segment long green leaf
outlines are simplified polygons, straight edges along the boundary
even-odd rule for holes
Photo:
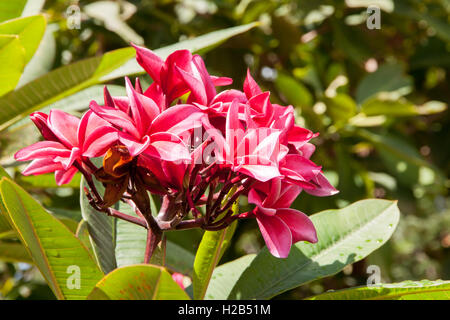
[[[46,25],[46,21],[43,15],[37,15],[33,16],[26,17],[22,18],[19,18],[7,21],[0,24],[0,34],[7,35],[13,35],[17,36],[19,40],[25,51],[25,63],[30,61],[38,47],[43,36],[45,31]]]
[[[14,89],[19,81],[23,70],[25,66],[25,51],[19,40],[18,36],[14,35],[6,35],[0,34],[0,62],[8,61],[8,63],[2,63],[0,66],[0,96]]]
[[[396,93],[400,96],[407,94],[411,92],[413,83],[411,77],[405,75],[401,65],[395,64],[384,64],[378,68],[375,72],[367,74],[360,82],[356,90],[356,101],[360,104],[369,98],[381,92],[385,92]]]
[[[6,210],[0,195],[0,237],[4,237],[8,236],[12,233],[15,234],[15,233],[12,229],[11,223],[9,221],[8,215],[6,211]],[[9,178],[10,178],[9,174],[6,172],[4,168],[0,166],[0,179],[4,177]]]
[[[135,264],[140,264],[144,262],[144,257],[146,246],[147,230],[143,227],[116,218],[116,231],[115,254],[118,267],[122,267]],[[166,245],[165,266],[174,271],[191,276],[194,262],[194,255],[187,250],[169,240],[166,240]],[[127,204],[119,203],[118,210],[129,215],[136,216],[133,210]],[[152,257],[151,263],[157,265],[163,264],[160,250],[157,248]]]
[[[87,183],[82,178],[80,194],[80,204],[82,216],[86,222],[95,256],[102,270],[106,274],[114,270],[117,266],[115,255],[115,218],[109,216],[105,213],[97,211],[91,207],[84,193],[84,187],[87,187]],[[99,183],[96,182],[96,186],[100,193],[103,194],[104,190],[103,186]]]
[[[136,74],[143,73],[143,69],[135,61],[135,50],[129,47],[109,52],[100,57],[89,58],[57,69],[46,74],[7,94],[0,99],[0,130],[3,130],[28,114],[88,87],[120,77]],[[155,50],[163,59],[176,49],[188,49],[194,52],[209,48],[234,36],[253,28],[255,23],[226,29],[210,33],[193,39],[180,42],[174,45]]]
[[[220,299],[226,299],[226,298],[232,290],[235,284],[239,279],[244,271],[249,267],[256,256],[256,254],[248,254],[230,262],[221,265],[215,268],[211,278],[211,282],[206,292],[205,299],[209,300]]]
[[[222,283],[230,280],[224,276],[229,272],[221,272],[222,276],[216,275],[215,280],[210,283],[210,287],[221,286],[232,291],[211,289],[211,295],[207,298],[222,299],[267,299],[293,288],[316,279],[332,275],[340,271],[347,265],[362,259],[385,243],[391,236],[399,220],[399,211],[394,201],[370,199],[357,202],[347,207],[337,210],[327,210],[311,216],[313,222],[317,230],[318,240],[316,244],[301,242],[294,245],[288,258],[284,259],[277,259],[270,254],[267,249],[263,249],[251,262],[233,286]],[[229,264],[230,269],[237,265]]]
[[[433,183],[439,185],[443,185],[445,180],[444,175],[440,169],[424,159],[416,149],[405,140],[397,136],[391,135],[390,133],[382,135],[368,130],[360,129],[355,133],[373,144],[380,154],[381,158],[386,164],[387,170],[396,175],[400,182],[402,182],[406,185],[410,185],[419,182],[423,184],[429,184]],[[424,179],[424,173],[433,177]],[[420,176],[420,171],[422,171],[422,176]]]
[[[368,287],[359,287],[329,292],[308,298],[311,300],[450,300],[450,281],[436,280],[438,281],[421,280],[423,281],[407,281],[391,284],[381,284]]]
[[[8,20],[19,17],[22,13],[24,9],[27,2],[27,0],[13,0],[15,1],[7,0],[0,0],[0,22],[2,22],[6,20]]]
[[[24,246],[20,243],[0,242],[0,261],[9,262],[23,262],[31,264],[34,262]]]
[[[170,274],[162,267],[150,265],[134,265],[117,269],[104,277],[96,286],[88,298],[92,300],[188,300],[189,296],[181,288],[172,278]]]
[[[228,246],[236,228],[237,222],[235,222],[228,227],[219,231],[205,231],[196,254],[194,263],[193,284],[194,299],[200,300],[204,299],[205,295],[215,267],[216,267]],[[237,201],[233,206],[233,212],[237,213],[238,211]]]
[[[120,219],[116,219],[116,235],[115,254],[118,267],[122,267],[135,264],[140,264],[144,262],[144,256],[146,247],[147,229],[142,227]],[[132,216],[137,216],[134,212],[131,207],[123,203],[119,203],[117,210]]]
[[[87,249],[66,226],[51,215],[23,189],[7,178],[3,178],[0,183],[1,196],[14,227],[35,263],[58,299],[84,299],[103,275]]]

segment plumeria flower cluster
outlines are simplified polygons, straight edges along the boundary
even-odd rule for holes
[[[320,167],[309,160],[316,147],[309,142],[316,134],[295,124],[293,107],[270,103],[270,92],[263,92],[248,71],[242,91],[230,89],[217,93],[216,87],[230,85],[231,78],[216,77],[209,74],[201,57],[184,50],[175,51],[164,61],[149,49],[135,46],[138,62],[154,81],[145,91],[137,78],[134,83],[125,77],[126,96],[112,97],[105,86],[103,103],[91,102],[88,110],[80,119],[59,110],[51,110],[48,115],[35,111],[30,117],[45,139],[15,153],[16,160],[32,162],[24,169],[23,174],[32,175],[54,172],[57,183],[61,185],[69,183],[76,172],[81,172],[89,187],[84,189],[91,205],[98,211],[148,228],[146,262],[161,240],[164,231],[197,228],[208,230],[222,230],[238,219],[255,218],[269,250],[276,257],[284,258],[288,256],[292,244],[298,241],[317,242],[315,227],[305,214],[289,207],[302,191],[317,196],[329,196],[337,192],[324,176]],[[234,204],[244,195],[255,208],[247,212],[236,212]],[[132,206],[137,215],[133,217],[116,210],[112,207],[119,200]],[[149,194],[162,199],[159,213],[152,215]],[[99,193],[93,180],[101,181],[105,187],[104,195]],[[103,157],[103,166],[97,167],[92,159]]]

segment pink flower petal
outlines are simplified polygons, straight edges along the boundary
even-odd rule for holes
[[[177,105],[167,109],[158,116],[154,120],[151,125],[150,134],[153,134],[159,132],[168,132],[179,135],[186,131],[202,126],[202,119],[206,115],[196,107],[192,105]]]
[[[315,196],[330,196],[339,193],[339,191],[334,188],[329,182],[323,174],[324,173],[320,173],[312,180],[320,186],[314,189],[305,189],[306,192]]]
[[[160,82],[160,72],[162,65],[163,67],[164,62],[161,58],[150,50],[149,49],[132,44],[132,45],[136,50],[136,59],[139,64],[150,76],[155,82]]]
[[[70,167],[69,169],[65,170],[59,170],[55,171],[55,179],[57,183],[59,186],[65,184],[69,183],[72,179],[75,174],[76,174],[78,170],[74,167]]]
[[[141,139],[138,140],[132,136],[128,134],[123,132],[118,132],[119,140],[122,144],[126,146],[131,156],[133,156],[133,157],[142,153],[149,147],[150,143],[150,138],[149,136],[145,136]]]
[[[317,243],[317,237],[316,230],[312,222],[307,215],[299,211],[288,208],[283,209],[278,209],[277,212],[276,217],[282,219],[291,231],[293,244],[299,241],[308,241],[312,243]]]
[[[264,239],[270,253],[274,256],[280,258],[287,258],[289,254],[292,243],[292,235],[290,230],[286,223],[282,220],[276,216],[269,216],[262,214],[257,214],[256,217],[261,233]]]
[[[25,161],[40,158],[53,158],[57,156],[66,157],[70,157],[71,150],[66,148],[65,146],[58,142],[52,141],[41,141],[36,143],[22,149],[15,154],[14,158],[19,161]]]
[[[261,90],[255,81],[252,77],[248,68],[247,70],[247,76],[244,82],[244,91],[248,99],[261,93],[263,92]]]
[[[140,138],[140,134],[136,127],[135,128],[134,122],[126,113],[120,110],[113,108],[105,106],[100,106],[94,101],[90,101],[90,109],[94,112],[100,117],[119,128],[120,128],[133,135],[137,138]]]
[[[80,120],[79,118],[57,109],[50,110],[47,122],[48,122],[48,126],[51,130],[61,142],[69,148],[73,146],[78,146],[78,139],[77,135],[78,127]]]
[[[31,162],[22,172],[22,174],[27,176],[30,175],[38,175],[53,172],[57,170],[63,170],[62,164],[60,163],[53,162],[53,160],[51,159],[36,159]]]
[[[170,161],[186,161],[190,162],[191,158],[190,154],[187,147],[180,138],[173,134],[167,132],[163,133],[156,133],[151,135],[151,147],[145,152],[156,157],[160,156],[159,157],[163,160]]]

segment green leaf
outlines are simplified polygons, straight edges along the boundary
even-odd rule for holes
[[[3,178],[0,183],[0,190],[2,198],[10,218],[23,243],[52,290],[58,299],[84,299],[103,275],[87,248],[79,241],[71,231],[49,213],[25,191],[7,178]],[[73,269],[80,272],[74,276],[79,276],[79,288],[72,286]]]
[[[91,242],[88,228],[88,224],[85,220],[81,220],[79,223],[75,234],[78,239],[87,247],[91,255],[95,257],[95,253]]]
[[[303,84],[292,77],[284,73],[279,73],[275,81],[275,85],[280,92],[284,95],[288,102],[296,107],[303,108],[310,108],[313,103],[313,98],[311,94],[307,88]]]
[[[15,233],[12,229],[11,223],[9,222],[9,218],[2,200],[0,195],[0,238],[8,236],[12,233],[15,234]],[[4,168],[0,166],[0,179],[4,177],[9,178],[10,178],[9,174],[6,172]]]
[[[359,129],[356,133],[361,137],[370,142],[373,143],[380,155],[381,159],[385,162],[387,170],[397,177],[404,185],[411,185],[420,181],[420,171],[423,174],[431,171],[435,178],[433,183],[443,185],[445,180],[445,176],[440,169],[425,160],[414,147],[402,138],[389,134],[379,134],[363,129]]]
[[[348,120],[354,116],[356,112],[357,107],[355,101],[348,95],[344,93],[337,93],[334,97],[330,97],[325,99],[325,103],[327,107],[327,114],[333,119],[333,123],[335,127],[340,128],[347,124]]]
[[[13,0],[15,1],[7,0],[0,0],[0,22],[2,22],[6,20],[8,20],[19,17],[22,13],[27,2],[27,0]]]
[[[9,262],[23,262],[31,264],[33,264],[33,261],[26,249],[21,243],[1,242],[0,243],[0,261]]]
[[[384,200],[370,199],[356,202],[346,208],[335,210],[328,210],[312,215],[311,218],[317,230],[318,242],[314,244],[303,242],[299,242],[292,247],[289,257],[285,259],[274,258],[265,247],[251,262],[239,277],[230,290],[231,285],[223,283],[231,281],[225,276],[230,272],[225,269],[242,266],[232,264],[224,265],[210,285],[210,292],[215,293],[214,299],[269,299],[281,293],[316,279],[332,275],[340,271],[346,266],[362,259],[381,246],[390,238],[399,220],[399,211],[395,202]],[[215,289],[216,285],[229,289],[222,291]]]
[[[13,35],[18,36],[19,40],[25,51],[25,63],[29,63],[27,62],[30,61],[38,47],[44,34],[46,26],[46,21],[43,15],[37,15],[33,16],[20,18],[4,22],[0,24],[0,34],[9,35]]]
[[[147,229],[124,220],[120,219],[116,219],[115,224],[116,224],[115,253],[118,268],[121,267],[136,264],[140,264],[144,262],[144,256],[146,247]],[[116,209],[126,214],[137,217],[134,211],[131,207],[123,203],[119,202]]]
[[[135,265],[117,269],[104,277],[96,286],[88,298],[92,300],[188,300],[189,296],[181,288],[172,278],[170,274],[162,267],[150,265]]]
[[[146,246],[147,234],[147,230],[142,227],[120,219],[116,219],[116,233],[115,254],[118,267],[122,267],[135,264],[142,264],[144,261],[144,257]],[[191,276],[194,262],[194,255],[187,250],[171,241],[166,240],[166,245],[165,266],[174,271]],[[137,216],[130,206],[123,203],[119,203],[117,210],[132,216]],[[158,247],[151,258],[151,263],[157,265],[162,265],[162,253]],[[156,211],[153,207],[152,212]]]
[[[194,264],[193,279],[192,277],[193,287],[194,299],[199,300],[204,299],[214,268],[216,267],[230,243],[232,237],[236,228],[237,222],[234,222],[228,227],[219,231],[205,231],[196,254]],[[232,209],[234,213],[238,213],[238,203],[236,202]]]
[[[211,279],[210,285],[208,287],[205,295],[205,299],[208,300],[226,299],[232,290],[234,285],[239,279],[242,275],[245,270],[249,267],[256,256],[256,254],[248,254],[230,262],[221,265],[214,269]]]
[[[31,112],[42,108],[61,99],[93,85],[121,77],[145,72],[135,61],[135,50],[130,47],[108,52],[102,56],[85,59],[66,66],[61,67],[46,74],[7,94],[0,98],[0,130],[3,130],[27,115]],[[175,50],[182,49],[188,49],[194,52],[203,49],[208,49],[229,38],[253,28],[257,24],[252,24],[230,28],[214,32],[192,39],[180,42],[154,51],[164,59]]]
[[[83,177],[80,192],[80,204],[82,216],[86,222],[95,256],[99,265],[105,274],[109,273],[117,267],[115,255],[115,218],[109,216],[105,213],[96,211],[95,209],[91,207],[84,192],[84,187],[88,187]],[[96,187],[100,194],[104,194],[104,186],[99,182],[95,181]]]
[[[382,64],[375,72],[367,74],[360,82],[356,90],[356,100],[358,104],[362,104],[367,99],[381,92],[389,92],[392,94],[396,94],[398,98],[411,92],[413,84],[412,77],[404,75],[403,68],[398,64]]]
[[[361,112],[368,116],[376,116],[381,115],[401,117],[404,116],[408,116],[427,115],[442,112],[447,108],[446,104],[438,101],[429,101],[421,106],[417,106],[404,98],[392,99],[388,97],[382,97],[382,95],[378,95],[367,100],[361,105]]]
[[[44,174],[36,176],[26,176],[20,175],[18,178],[19,183],[30,187],[41,188],[59,188],[62,186],[58,186],[55,180],[55,177],[53,173],[48,174]],[[64,187],[71,188],[79,188],[81,181],[81,174],[77,172],[70,183],[64,185]]]
[[[25,51],[19,40],[18,36],[14,35],[0,35],[0,61],[8,61],[8,63],[2,63],[0,66],[0,96],[14,89],[19,81],[23,70],[25,66]]]
[[[412,281],[408,280],[403,282],[391,284],[384,284],[374,285],[370,287],[359,287],[329,292],[308,298],[310,300],[450,300],[450,281],[444,281],[440,280],[434,281],[427,280],[417,281]]]
[[[61,67],[46,74],[7,94],[0,99],[0,130],[4,129],[15,122],[32,112],[99,82],[101,76],[110,72],[121,65],[134,56],[134,49],[128,48],[111,51],[100,57],[89,58],[66,66]]]
[[[55,38],[53,34],[58,28],[57,24],[52,24],[47,27],[38,48],[30,61],[25,68],[18,84],[18,87],[20,87],[27,83],[48,72],[52,69],[55,58],[56,52],[56,43]]]
[[[184,275],[192,277],[194,261],[195,257],[191,252],[176,244],[171,241],[166,240],[166,257],[165,266],[171,270],[175,271]]]

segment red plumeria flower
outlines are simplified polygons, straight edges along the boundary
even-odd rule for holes
[[[52,110],[49,115],[38,112],[32,113],[31,118],[41,132],[45,140],[32,145],[16,153],[15,158],[21,161],[33,160],[22,173],[27,175],[54,172],[58,184],[68,183],[78,170],[86,177],[90,190],[85,190],[90,204],[98,210],[147,227],[157,235],[166,230],[201,227],[207,230],[220,230],[239,218],[255,217],[268,248],[275,257],[286,258],[293,244],[299,241],[317,242],[317,235],[311,220],[303,213],[289,207],[302,191],[318,196],[334,195],[337,191],[324,176],[322,168],[309,160],[316,148],[309,141],[318,135],[295,124],[294,107],[270,103],[270,92],[263,92],[248,70],[242,91],[233,89],[217,93],[216,86],[231,85],[232,79],[210,76],[201,57],[181,49],[169,55],[165,61],[148,49],[135,46],[138,61],[154,82],[144,92],[137,78],[134,88],[129,78],[125,78],[126,96],[112,98],[105,86],[103,106],[92,100],[88,110],[81,119],[58,110]],[[132,218],[109,207],[120,199],[131,204],[140,218]],[[249,212],[241,213],[233,212],[233,203],[244,195],[256,207]],[[157,217],[152,216],[147,191],[161,196],[162,204]],[[95,188],[94,177],[103,183],[107,191],[102,197]],[[104,156],[103,168],[96,168],[89,159]],[[173,102],[188,93],[186,103]],[[194,220],[182,220],[192,212]],[[206,129],[205,135],[198,136],[199,129]],[[197,207],[206,206],[204,215]],[[174,278],[181,279],[180,275],[174,274]]]
[[[203,61],[200,56],[191,54],[188,50],[178,50],[168,56],[165,62],[157,55],[149,49],[134,45],[137,54],[136,58],[138,62],[154,81],[148,90],[155,92],[163,92],[165,96],[165,102],[167,107],[177,98],[190,91],[192,92],[188,102],[197,102],[203,104],[207,104],[208,100],[214,98],[216,93],[215,86],[222,86],[232,84],[232,79],[228,78],[210,76],[207,71]]]
[[[87,112],[81,119],[59,110],[51,110],[48,116],[44,113],[38,112],[31,114],[31,118],[47,141],[41,141],[34,144],[21,150],[15,154],[15,159],[21,161],[33,160],[23,171],[23,175],[37,175],[45,173],[55,172],[55,177],[58,185],[69,183],[74,175],[78,170],[74,164],[83,165],[83,158],[90,158],[104,155],[111,145],[117,141],[118,137],[117,132],[110,124],[91,112]]]
[[[128,148],[130,155],[134,157],[142,153],[157,158],[170,161],[185,160],[190,160],[190,155],[185,144],[177,134],[181,133],[192,128],[196,122],[201,126],[201,120],[204,116],[195,106],[189,105],[178,105],[166,110],[162,112],[158,105],[149,97],[136,91],[132,86],[130,80],[126,77],[126,87],[128,100],[121,99],[119,104],[115,102],[119,100],[110,99],[106,89],[105,92],[105,106],[100,106],[94,101],[91,102],[90,109],[100,117],[112,124],[118,131],[119,141]]]
[[[272,255],[281,258],[286,258],[290,251],[291,246],[298,241],[308,241],[312,243],[317,242],[317,238],[316,231],[312,222],[305,214],[297,210],[289,208],[301,191],[301,187],[284,182],[280,179],[272,179],[270,183],[257,183],[250,191],[248,197],[248,202],[257,205],[254,211],[260,230],[268,248]]]

